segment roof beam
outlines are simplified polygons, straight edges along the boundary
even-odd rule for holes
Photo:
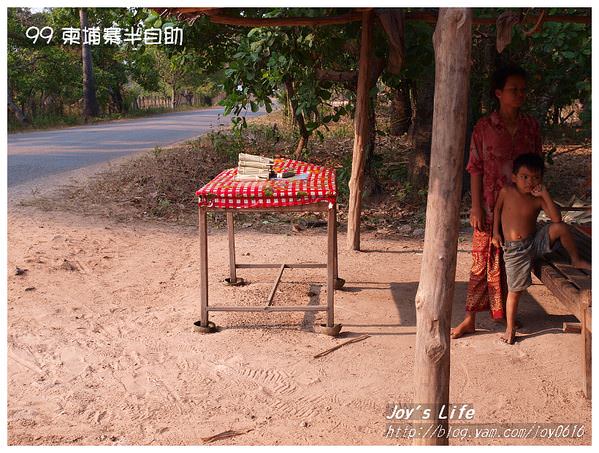
[[[552,15],[528,15],[524,18],[526,22],[531,22],[535,23],[540,20],[541,23],[548,22],[564,22],[590,24],[591,22],[591,16]],[[436,23],[437,19],[437,14],[426,12],[408,12],[405,16],[406,20],[417,20],[432,23]],[[495,25],[497,21],[497,18],[473,18],[472,21],[473,25]]]
[[[219,8],[162,8],[157,10],[163,15],[189,16],[180,18],[195,21],[198,16],[204,15],[209,17],[210,21],[216,24],[239,26],[266,27],[281,26],[317,26],[349,23],[361,20],[362,9],[356,9],[352,12],[335,16],[313,17],[294,17],[260,18],[224,15],[223,13],[227,9]],[[559,22],[591,24],[591,16],[551,15],[541,15],[528,15],[524,17],[524,22],[530,22],[540,24],[547,22]],[[412,11],[405,14],[405,20],[429,22],[433,24],[437,22],[437,14],[429,12],[418,12]],[[497,18],[473,18],[473,25],[495,25]]]

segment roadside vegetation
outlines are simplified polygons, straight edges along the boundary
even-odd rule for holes
[[[104,43],[88,47],[91,58],[82,60],[82,45],[61,43],[61,29],[82,27],[83,12],[89,26],[103,28],[116,24],[125,31],[148,18],[149,10],[117,8],[49,8],[35,12],[27,8],[8,8],[8,132],[14,132],[77,125],[115,119],[128,118],[216,105],[222,97],[219,87],[222,77],[221,72],[194,63],[188,53],[175,53],[166,46],[135,46],[125,43],[118,46]],[[50,27],[54,34],[49,44],[43,37],[49,35]]]
[[[204,136],[180,146],[169,148],[157,148],[98,174],[91,179],[62,187],[58,193],[48,198],[36,197],[24,203],[52,210],[67,210],[89,215],[107,216],[124,222],[134,220],[155,221],[189,225],[197,225],[197,208],[195,191],[223,170],[237,165],[237,157],[240,152],[293,158],[297,136],[284,112],[276,111],[271,114],[249,120],[248,127],[238,133],[229,129],[215,130]],[[380,134],[377,139],[373,173],[379,188],[374,192],[372,181],[366,186],[362,222],[363,229],[390,236],[423,236],[427,191],[416,188],[409,181],[408,160],[410,148],[406,138]],[[590,201],[591,143],[571,136],[573,131],[563,128],[563,132],[546,137],[545,152],[552,152],[552,164],[548,165],[546,180],[557,200],[566,203],[574,196],[582,200]],[[353,143],[353,125],[348,119],[331,126],[322,139],[311,141],[302,158],[311,162],[336,168],[338,185],[339,219],[343,231],[347,215],[348,184],[351,171],[351,159]],[[241,214],[238,221],[239,225],[266,231],[290,231],[290,222],[294,230],[313,227],[325,227],[324,219],[316,214],[288,214],[284,216],[264,214]],[[462,226],[468,226],[469,193],[465,192],[463,197]],[[225,227],[224,215],[211,213],[213,227]],[[380,116],[377,126],[383,132],[390,127],[390,117]]]
[[[179,148],[161,149],[102,174],[87,184],[69,187],[54,205],[120,217],[195,222],[194,191],[223,169],[235,165],[238,152],[286,156],[336,167],[342,220],[344,219],[351,167],[360,28],[359,22],[319,27],[274,27],[248,28],[214,24],[202,15],[192,21],[149,8],[49,8],[35,13],[26,8],[8,8],[8,74],[9,130],[76,124],[218,103],[232,116],[231,129],[216,130]],[[549,182],[554,181],[553,193],[564,202],[572,196],[590,197],[591,68],[591,41],[590,24],[551,20],[534,30],[524,19],[552,15],[589,17],[589,8],[527,8],[511,11],[505,8],[475,8],[475,17],[494,19],[505,13],[520,21],[512,27],[512,38],[501,53],[496,52],[496,25],[474,25],[473,30],[468,133],[478,119],[495,108],[493,96],[489,91],[489,77],[497,66],[511,62],[520,63],[529,74],[527,110],[540,121],[545,139]],[[401,12],[417,11],[434,14],[436,9],[378,9],[374,47],[369,136],[366,154],[363,224],[367,228],[418,235],[422,232],[427,188],[434,91],[433,25],[422,21],[402,21]],[[136,26],[163,30],[180,26],[185,36],[184,46],[119,45],[71,46],[55,41],[52,45],[34,44],[24,36],[29,26],[52,26],[56,29],[85,23],[100,27],[115,23],[124,28]],[[261,18],[340,15],[347,11],[341,8],[228,8],[225,15]],[[242,113],[262,109],[271,112],[276,104],[281,107],[267,116],[246,122]],[[404,30],[392,40],[384,24],[386,20],[404,25],[392,27],[390,32]],[[464,178],[463,196],[467,207],[468,178]],[[569,184],[556,183],[564,175]]]

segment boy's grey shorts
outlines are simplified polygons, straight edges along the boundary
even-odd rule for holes
[[[508,288],[509,292],[517,292],[525,290],[532,284],[531,273],[532,264],[534,260],[555,250],[558,241],[551,247],[549,235],[549,228],[550,224],[546,224],[540,229],[534,235],[522,240],[516,241],[505,241],[502,246],[506,272]]]

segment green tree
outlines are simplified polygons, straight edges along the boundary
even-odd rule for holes
[[[291,113],[297,124],[300,136],[296,150],[297,157],[305,147],[312,134],[323,135],[318,129],[332,121],[338,121],[340,117],[348,112],[345,106],[335,105],[331,102],[335,92],[346,91],[347,87],[319,77],[318,71],[328,65],[342,66],[343,60],[348,60],[348,54],[339,51],[344,32],[335,27],[319,27],[315,29],[304,27],[262,27],[253,29],[239,36],[239,41],[234,51],[225,63],[225,76],[224,89],[227,96],[223,102],[226,113],[233,112],[236,116],[233,120],[235,125],[241,127],[245,126],[245,119],[240,116],[242,111],[248,109],[256,111],[262,106],[269,112],[272,108],[272,101],[283,89],[291,107]],[[264,11],[260,10],[244,11],[244,13],[259,17],[312,16],[331,12],[330,10],[300,9],[279,9]],[[350,55],[351,65],[355,68],[355,56]]]
[[[227,47],[227,32],[222,30],[218,33],[214,25],[207,21],[201,19],[195,23],[193,27],[185,22],[178,21],[173,18],[163,19],[156,11],[150,10],[144,20],[145,25],[157,28],[176,27],[182,28],[185,38],[184,46],[153,47],[147,46],[143,50],[154,62],[156,71],[162,84],[170,95],[172,108],[176,107],[180,95],[186,96],[189,104],[192,97],[200,93],[214,93],[214,87],[210,84],[218,79],[220,66],[222,65],[223,49]],[[198,87],[203,87],[202,91]]]
[[[94,75],[92,58],[89,44],[82,40],[81,48],[83,72],[83,114],[85,118],[98,116],[99,112],[99,108],[96,96],[96,87]],[[88,16],[86,8],[80,8],[79,13],[81,28],[85,34],[85,31],[88,27]]]
[[[81,82],[81,63],[77,55],[70,49],[54,45],[48,45],[46,41],[40,39],[35,43],[26,37],[26,30],[31,26],[36,26],[40,29],[47,25],[52,24],[50,14],[45,11],[34,13],[25,8],[8,8],[8,34],[7,63],[9,97],[22,113],[22,118],[31,121],[36,115],[47,112],[55,114],[62,114],[63,104],[74,102],[80,98]]]
[[[537,32],[529,33],[530,25],[515,25],[511,42],[501,54],[497,53],[495,46],[495,26],[479,25],[473,29],[473,67],[471,87],[471,97],[474,120],[495,108],[495,101],[489,90],[489,79],[496,67],[507,62],[513,62],[519,64],[529,73],[527,107],[540,121],[545,126],[560,123],[562,110],[576,101],[580,101],[584,107],[582,118],[583,124],[590,125],[591,63],[591,40],[590,25],[575,23],[546,21]],[[564,8],[555,8],[545,11],[549,15],[590,15],[590,9]],[[477,16],[482,17],[497,17],[508,9],[477,9]],[[533,8],[518,11],[525,15],[539,15],[543,11]]]

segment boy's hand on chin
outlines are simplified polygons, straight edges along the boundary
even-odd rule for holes
[[[544,185],[540,184],[532,189],[531,194],[536,197],[540,197],[544,195],[547,191],[546,192],[546,188]]]

